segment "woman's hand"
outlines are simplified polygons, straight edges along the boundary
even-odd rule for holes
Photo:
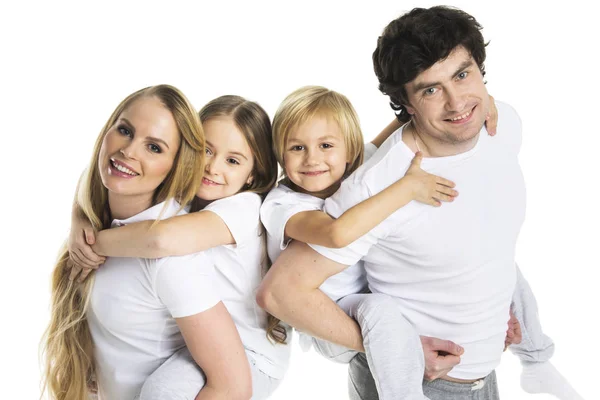
[[[453,189],[455,185],[453,182],[438,176],[425,172],[420,166],[423,156],[421,152],[417,152],[411,163],[411,164],[405,175],[401,180],[407,181],[411,188],[414,200],[434,206],[439,207],[442,201],[447,202],[452,202],[459,193]]]
[[[95,232],[90,222],[87,219],[77,218],[72,219],[72,228],[69,236],[68,247],[71,269],[69,279],[73,280],[79,275],[78,281],[82,282],[92,270],[96,269],[105,262],[105,257],[99,256],[92,250],[91,245],[95,243]]]

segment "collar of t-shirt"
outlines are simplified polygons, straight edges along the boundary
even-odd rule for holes
[[[133,216],[126,219],[114,219],[111,224],[111,227],[117,227],[137,222],[148,220],[157,219],[160,215],[160,219],[165,219],[173,216],[177,214],[181,207],[179,203],[172,199],[171,200],[157,204]],[[164,212],[162,211],[164,206]]]

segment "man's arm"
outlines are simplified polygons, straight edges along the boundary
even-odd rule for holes
[[[364,352],[360,328],[356,322],[340,309],[338,305],[317,288],[329,277],[344,270],[347,266],[335,262],[321,255],[304,243],[293,241],[280,255],[263,280],[257,295],[257,303],[268,312],[283,321],[288,323],[297,329],[319,338],[359,351]]]

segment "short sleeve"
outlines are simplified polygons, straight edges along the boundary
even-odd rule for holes
[[[218,215],[224,221],[232,235],[237,245],[241,245],[246,241],[255,238],[258,234],[260,219],[261,198],[257,193],[245,192],[215,201],[205,207],[203,211],[210,211]]]
[[[367,142],[364,146],[364,158],[363,162],[365,162],[367,161],[374,155],[378,148],[372,143],[371,142]]]
[[[169,311],[173,318],[185,317],[205,311],[216,305],[220,300],[215,283],[216,283],[214,265],[213,260],[204,252],[186,256],[174,257],[167,257],[156,261],[158,270],[155,279],[155,286],[158,297]]]
[[[261,220],[270,237],[278,241],[280,250],[284,250],[288,244],[285,238],[285,227],[289,219],[296,214],[305,211],[318,211],[322,210],[323,204],[323,200],[300,193],[294,192],[287,188],[277,187],[272,190],[264,201],[260,211]]]
[[[377,243],[380,238],[386,236],[386,224],[381,224],[352,243],[344,248],[334,249],[312,244],[308,245],[322,255],[334,261],[344,265],[351,265],[356,263],[367,254],[370,248]],[[334,218],[338,218],[346,211],[355,205],[369,198],[371,194],[366,184],[362,181],[350,178],[344,181],[336,193],[325,201],[324,211]]]

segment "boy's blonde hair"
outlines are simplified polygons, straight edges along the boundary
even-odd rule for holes
[[[349,162],[346,168],[345,176],[349,175],[362,164],[364,147],[363,137],[357,114],[349,100],[344,95],[320,86],[306,86],[296,90],[286,97],[279,107],[274,117],[273,124],[273,145],[276,158],[283,170],[283,174],[287,177],[284,166],[284,156],[287,141],[293,129],[314,116],[322,116],[329,117],[336,121],[343,135]]]

